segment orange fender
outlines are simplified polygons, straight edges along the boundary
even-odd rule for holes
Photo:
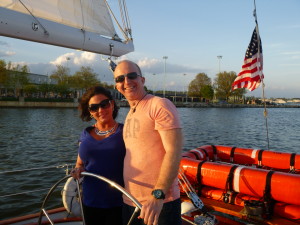
[[[240,148],[229,146],[214,145],[214,146],[210,145],[207,145],[196,148],[196,149],[207,154],[209,159],[215,161],[220,161],[240,164],[247,165],[253,165],[265,167],[276,170],[281,170],[290,171],[291,167],[290,165],[291,161],[292,153],[281,152],[268,150],[264,150],[264,151],[256,149],[244,148]],[[294,170],[300,171],[300,154],[294,154]],[[234,153],[235,154],[231,155],[232,149],[234,149]],[[259,158],[259,154],[261,154],[261,161]]]
[[[199,184],[226,190],[226,184],[228,176],[233,165],[215,162],[204,162],[197,160],[186,158],[182,158],[181,163],[181,167],[186,176],[192,184]],[[234,170],[232,186],[234,191],[240,193],[259,198],[263,197],[265,189],[268,170],[254,168],[242,166],[239,166]],[[283,173],[277,171],[273,173],[271,181],[271,196],[274,200],[291,204],[300,205],[300,175],[296,174]],[[197,167],[202,162],[201,171]]]

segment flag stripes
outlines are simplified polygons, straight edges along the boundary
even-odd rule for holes
[[[258,51],[258,45],[259,45],[257,36],[256,29],[254,29],[251,40],[245,55],[244,62],[242,69],[235,80],[232,85],[232,90],[234,90],[240,88],[245,88],[251,91],[255,90],[260,85],[261,81],[264,77],[262,72],[263,66],[263,58],[262,54],[261,41],[259,47],[260,51]]]

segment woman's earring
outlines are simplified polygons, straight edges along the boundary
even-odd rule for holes
[[[93,115],[91,113],[90,117],[93,118]]]

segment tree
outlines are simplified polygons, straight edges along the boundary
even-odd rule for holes
[[[209,93],[206,91],[210,88],[207,86],[211,86],[211,79],[204,73],[199,73],[194,80],[193,79],[189,85],[188,92],[189,96],[196,97],[202,97],[207,98],[207,97],[211,98]]]
[[[50,78],[56,80],[58,85],[63,85],[68,84],[68,82],[70,75],[70,69],[61,65],[57,65],[56,67],[57,67],[56,71],[52,71],[54,72],[50,75]]]
[[[32,84],[28,84],[24,86],[24,93],[30,96],[33,94],[38,92],[38,88],[37,85]]]
[[[41,92],[44,98],[49,97],[50,92],[54,92],[55,90],[55,86],[57,85],[51,84],[44,83],[40,84],[38,88],[39,90],[39,92]]]
[[[225,72],[218,73],[214,81],[214,86],[217,98],[222,99],[228,101],[229,99],[229,97],[236,95],[240,95],[242,96],[246,91],[242,89],[238,89],[234,91],[232,91],[232,84],[236,78],[237,77],[236,73],[232,71],[230,72],[229,72],[223,71]]]
[[[8,75],[6,83],[8,87],[13,89],[16,96],[18,92],[18,95],[23,96],[23,91],[25,86],[29,84],[29,76],[28,78],[29,69],[27,65],[24,65],[22,66],[18,64],[17,65],[13,65],[10,61],[7,65],[7,75]]]
[[[0,60],[0,86],[5,87],[7,86],[8,79],[8,75],[6,67],[7,66],[5,61],[4,60]]]
[[[71,92],[69,86],[67,84],[61,83],[62,84],[58,84],[54,86],[54,92],[58,93],[59,94],[61,98],[67,97],[70,93]]]
[[[101,84],[100,80],[97,79],[97,74],[90,68],[92,67],[86,67],[82,66],[79,71],[74,74],[71,79],[71,86],[76,89],[85,90],[86,90],[91,87],[96,85],[100,85]]]
[[[235,102],[240,101],[240,102],[242,101],[243,103],[243,97],[247,92],[248,91],[244,88],[238,88],[240,89],[235,89],[232,93],[234,103]]]
[[[214,93],[214,91],[212,85],[204,85],[201,90],[203,97],[210,100],[213,99]]]

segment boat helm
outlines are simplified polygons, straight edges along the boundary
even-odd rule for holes
[[[79,199],[76,181],[75,180],[73,177],[70,177],[66,182],[62,191],[62,198],[63,204],[68,213],[73,214],[71,215],[80,217],[81,215],[81,211],[80,204],[78,199]],[[79,181],[79,183],[81,183],[83,179],[82,177]]]

